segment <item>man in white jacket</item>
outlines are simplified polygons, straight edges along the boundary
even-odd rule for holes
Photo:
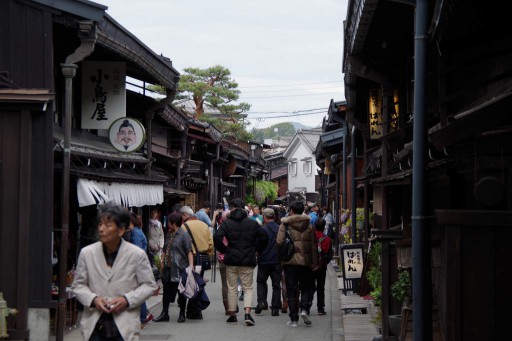
[[[140,305],[148,299],[157,288],[149,261],[145,252],[138,247],[123,240],[122,237],[129,225],[130,221],[129,212],[124,208],[110,204],[104,204],[99,211],[99,223],[98,227],[99,241],[82,249],[79,256],[75,278],[71,288],[85,308],[80,323],[83,340],[89,341],[104,340],[126,341],[139,340],[140,326]]]

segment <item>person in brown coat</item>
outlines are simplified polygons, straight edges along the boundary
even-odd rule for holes
[[[290,320],[287,324],[292,327],[296,327],[299,317],[299,306],[300,308],[300,315],[306,326],[311,326],[311,321],[308,314],[311,299],[312,301],[314,290],[313,271],[318,270],[318,254],[314,231],[310,224],[310,217],[303,214],[304,210],[304,206],[300,201],[295,201],[290,204],[290,209],[289,216],[281,218],[281,224],[278,233],[276,243],[278,246],[282,244],[285,238],[285,225],[288,225],[289,234],[294,242],[295,250],[293,257],[288,261],[282,263],[286,282]],[[300,304],[299,301],[299,291],[300,293]]]

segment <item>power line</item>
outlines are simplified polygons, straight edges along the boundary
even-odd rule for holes
[[[315,88],[297,89],[276,90],[269,90],[251,91],[247,91],[242,92],[245,94],[250,93],[254,93],[273,92],[278,92],[297,91],[307,91],[323,89],[332,89],[340,87],[341,86],[337,85],[335,86],[325,87]]]
[[[245,113],[248,114],[275,114],[273,113],[284,114],[288,113],[290,114],[306,112],[322,110],[326,110],[329,108],[316,108],[312,109],[307,109],[291,111],[268,111],[252,112],[250,111]]]
[[[288,118],[298,116],[302,116],[313,115],[324,114],[328,113],[325,111],[321,111],[317,112],[307,113],[293,114],[289,115],[273,116],[254,117],[249,118],[247,119],[256,120],[261,120],[279,118]]]
[[[254,86],[238,87],[239,89],[252,88],[258,88],[275,87],[294,86],[306,85],[319,84],[332,83],[336,83],[343,82],[343,80],[338,80],[340,81],[328,81],[324,82],[306,83],[289,84],[281,85],[270,85],[258,86]]]
[[[269,98],[288,97],[293,97],[306,96],[323,95],[327,94],[340,93],[336,91],[332,91],[334,92],[330,92],[311,94],[306,94],[288,95],[269,96],[245,97],[243,96],[241,96],[244,100],[247,99],[260,99]]]

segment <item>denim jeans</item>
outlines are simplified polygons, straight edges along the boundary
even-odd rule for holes
[[[147,306],[145,301],[141,306],[140,309],[140,319],[141,323],[144,323],[145,319],[146,321],[147,311]]]

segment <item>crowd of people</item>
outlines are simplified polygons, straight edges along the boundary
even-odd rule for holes
[[[199,210],[194,212],[190,206],[175,205],[163,221],[156,209],[151,211],[147,235],[141,230],[142,222],[140,217],[124,208],[107,203],[99,207],[98,228],[99,241],[82,249],[80,253],[74,282],[72,288],[81,304],[92,309],[85,309],[81,321],[83,340],[131,340],[148,321],[168,322],[170,303],[178,301],[179,311],[178,324],[190,319],[203,319],[202,312],[209,304],[205,288],[204,272],[206,267],[200,256],[215,256],[221,279],[222,300],[228,325],[238,323],[237,312],[243,311],[243,322],[248,326],[255,325],[252,304],[255,290],[257,303],[254,312],[257,316],[270,309],[271,316],[288,313],[290,327],[296,327],[300,318],[307,327],[312,325],[310,315],[315,293],[317,294],[317,315],[326,315],[324,289],[328,262],[332,256],[334,219],[327,208],[320,209],[316,203],[291,202],[287,211],[281,206],[271,206],[261,209],[256,205],[248,205],[239,197],[228,203],[218,203],[213,211],[210,202],[204,202]],[[159,266],[163,291],[162,310],[156,318],[147,312],[145,301],[158,290],[151,264]],[[290,260],[282,260],[278,254],[278,247],[284,243],[286,232],[290,235],[295,249]],[[189,295],[191,282],[201,287],[200,294]],[[254,270],[257,266],[256,291],[253,287]],[[270,306],[267,281],[271,278]]]

